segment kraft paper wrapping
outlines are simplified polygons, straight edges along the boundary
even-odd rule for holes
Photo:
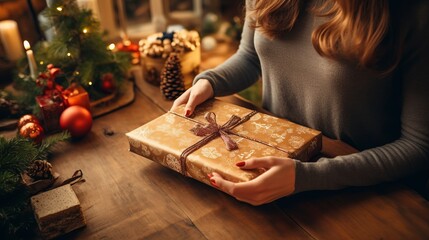
[[[130,151],[152,160],[180,173],[210,185],[207,174],[214,171],[220,173],[224,178],[234,182],[242,182],[251,180],[261,174],[263,170],[242,170],[235,165],[236,163],[250,158],[267,156],[288,157],[303,161],[307,161],[317,154],[321,148],[322,136],[320,132],[288,121],[265,114],[259,113],[254,114],[250,119],[233,128],[228,136],[237,143],[239,149],[228,151],[221,137],[217,137],[188,155],[184,162],[186,171],[182,173],[181,155],[186,149],[198,142],[204,137],[194,135],[191,130],[198,122],[202,124],[208,123],[204,117],[207,112],[215,112],[217,124],[222,125],[234,115],[242,118],[251,113],[252,110],[217,100],[211,100],[197,107],[191,119],[183,116],[184,108],[180,107],[173,112],[169,112],[134,130],[126,134],[130,144]]]

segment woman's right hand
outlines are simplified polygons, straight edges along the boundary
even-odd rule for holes
[[[186,91],[179,97],[175,100],[171,109],[174,109],[180,105],[185,104],[186,104],[184,113],[185,116],[190,116],[193,112],[196,106],[200,104],[208,99],[213,97],[214,96],[214,92],[212,87],[210,83],[207,79],[201,79],[197,81],[195,85],[194,85]]]

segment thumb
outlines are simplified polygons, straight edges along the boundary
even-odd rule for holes
[[[240,167],[242,169],[250,169],[263,168],[268,169],[275,165],[278,159],[273,157],[262,157],[260,158],[254,158],[239,162],[236,163],[236,166]]]
[[[186,103],[188,101],[190,94],[191,88],[187,90],[174,101],[172,106],[171,109],[172,110],[174,110],[179,106]]]
[[[189,116],[193,113],[196,106],[200,104],[210,98],[214,95],[213,89],[211,84],[208,80],[204,79],[200,79],[192,88],[192,91],[190,91],[188,100],[184,110],[185,110],[185,116]]]

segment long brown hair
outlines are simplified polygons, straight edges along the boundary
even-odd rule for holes
[[[346,59],[355,61],[361,66],[371,69],[378,70],[384,73],[390,72],[395,68],[399,61],[400,50],[396,49],[397,54],[387,53],[385,49],[380,46],[382,42],[386,42],[386,36],[388,35],[390,24],[390,13],[388,0],[328,0],[323,4],[313,8],[312,11],[316,16],[324,17],[328,20],[316,28],[312,34],[312,43],[316,51],[323,56],[334,59]],[[250,16],[255,19],[252,23],[252,27],[260,29],[262,33],[270,38],[276,38],[291,30],[295,23],[302,7],[300,0],[256,0],[253,6],[250,10]],[[388,63],[381,60],[386,54],[390,54]]]

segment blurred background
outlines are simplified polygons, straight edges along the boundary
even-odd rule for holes
[[[111,0],[65,0],[69,1],[76,1],[79,7],[91,10],[94,17],[99,21],[105,41],[113,43],[128,39],[136,44],[141,40],[157,32],[164,32],[170,29],[184,28],[190,30],[196,30],[200,34],[203,60],[207,61],[207,66],[211,67],[219,64],[232,54],[237,49],[241,34],[244,14],[244,0]],[[46,8],[55,4],[57,0],[0,0],[0,23],[12,20],[16,22],[21,40],[27,40],[32,46],[41,41],[49,41],[55,32],[48,27],[47,20],[43,13]],[[8,59],[8,47],[4,41],[0,41],[0,88],[4,87],[13,81],[16,59]],[[260,101],[260,82],[239,94],[244,97],[259,105]],[[215,54],[216,48],[225,43],[229,46],[227,51],[220,51]],[[2,30],[0,25],[0,37]],[[22,48],[22,52],[26,51]]]

